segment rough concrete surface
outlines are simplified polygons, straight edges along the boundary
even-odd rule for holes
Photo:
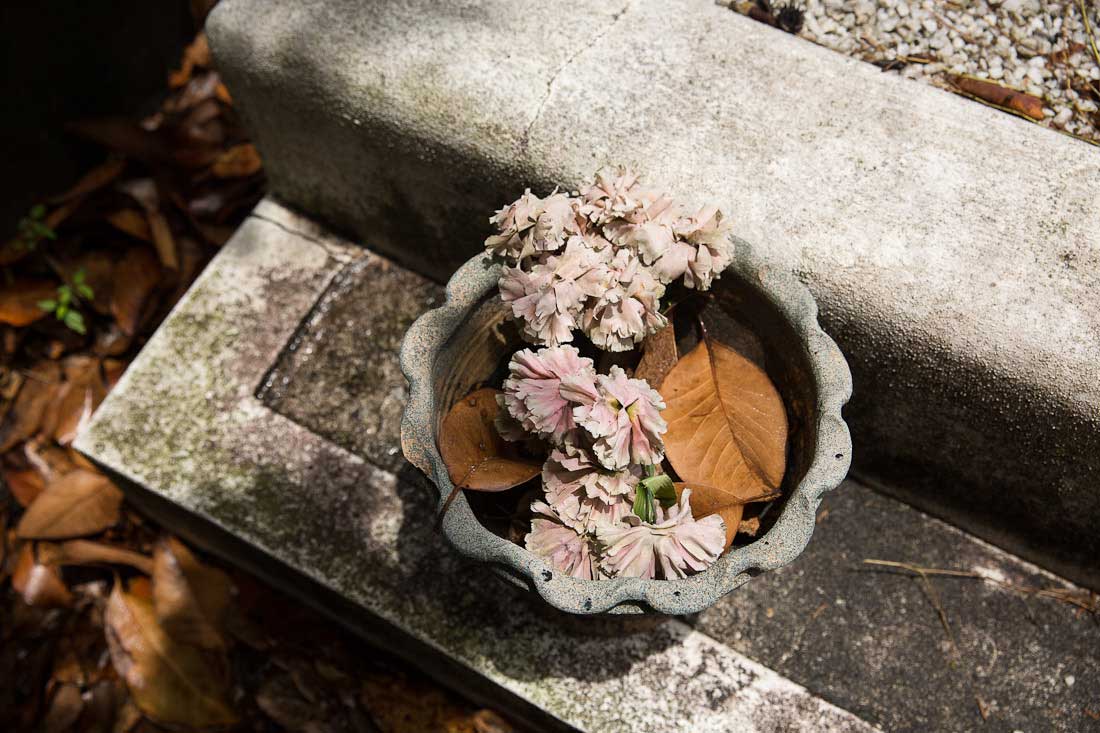
[[[904,499],[1079,580],[1100,588],[1100,535],[1093,526],[1100,502],[1100,155],[1089,146],[955,96],[898,78],[700,0],[583,1],[562,8],[529,0],[489,0],[457,4],[409,0],[364,5],[350,0],[310,3],[225,0],[209,19],[211,41],[221,69],[253,130],[277,197],[344,230],[357,232],[388,255],[440,280],[478,248],[490,213],[528,185],[545,194],[554,184],[575,185],[604,163],[626,163],[685,198],[716,201],[734,216],[740,234],[806,280],[820,303],[823,324],[845,351],[854,373],[855,395],[846,412],[855,437],[855,469]]]
[[[1087,711],[1100,712],[1100,626],[1059,601],[1002,590],[977,580],[935,579],[934,586],[960,653],[957,663],[934,609],[917,581],[864,567],[866,556],[979,572],[1017,585],[1073,589],[1065,582],[852,481],[826,497],[811,545],[791,566],[756,578],[705,613],[681,620],[601,621],[562,616],[449,551],[433,528],[433,494],[411,467],[389,464],[396,426],[359,437],[345,449],[332,443],[360,424],[363,399],[328,399],[349,392],[362,370],[380,375],[372,390],[379,400],[399,389],[396,345],[372,338],[430,306],[417,276],[392,266],[393,281],[406,283],[384,313],[369,302],[379,258],[315,231],[306,221],[265,202],[208,269],[105,402],[77,447],[134,484],[128,490],[166,523],[240,563],[259,553],[269,561],[254,568],[466,690],[542,727],[605,731],[865,731],[871,724],[892,731],[1084,731],[1094,722]],[[286,376],[278,413],[255,397],[257,390],[274,373]],[[309,344],[337,331],[332,347],[280,373]],[[239,545],[219,544],[223,532],[237,536]],[[982,725],[977,699],[990,717]]]

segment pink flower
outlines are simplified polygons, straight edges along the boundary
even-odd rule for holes
[[[499,233],[488,237],[485,242],[486,250],[491,254],[502,256],[518,261],[524,250],[527,234],[535,225],[540,209],[541,200],[527,189],[519,199],[497,211],[489,221],[497,227]]]
[[[588,238],[577,235],[570,237],[563,250],[553,254],[542,254],[535,260],[526,262],[523,267],[504,267],[498,283],[503,301],[511,305],[512,315],[520,322],[521,332],[528,341],[552,346],[571,341],[573,332],[588,300],[607,290],[612,279],[607,263],[611,250],[600,251],[592,248]]]
[[[640,467],[619,471],[609,471],[595,461],[586,450],[567,443],[563,448],[554,448],[544,465],[542,475],[547,500],[566,524],[581,532],[593,531],[596,525],[602,523],[616,523],[631,510],[635,488],[641,476]]]
[[[555,251],[561,248],[570,237],[581,234],[583,221],[578,211],[580,202],[562,193],[554,192],[541,202],[540,210],[537,216],[531,239],[532,248],[536,251]]]
[[[568,237],[581,234],[584,221],[577,210],[581,202],[562,193],[555,192],[542,200],[527,189],[519,199],[498,211],[489,221],[498,228],[498,233],[487,238],[485,244],[486,250],[491,254],[503,257],[514,264],[534,253],[556,251],[563,246]]]
[[[623,351],[632,349],[648,335],[664,327],[668,321],[660,312],[660,298],[664,293],[664,288],[641,263],[630,249],[619,249],[609,266],[612,285],[604,290],[597,298],[590,300],[581,320],[585,333],[596,346],[609,351]]]
[[[571,341],[573,332],[577,326],[577,303],[556,286],[553,270],[542,264],[535,264],[529,273],[518,267],[504,266],[498,283],[502,300],[511,306],[513,316],[519,323],[521,332],[528,341],[554,346]],[[559,300],[560,295],[566,296]]]
[[[602,577],[591,545],[591,540],[564,523],[553,508],[542,502],[534,502],[531,507],[534,514],[531,531],[525,536],[525,546],[531,552],[545,559],[556,569],[573,577],[590,580]]]
[[[675,227],[677,236],[694,249],[694,253],[688,253],[683,250],[686,267],[683,271],[684,283],[687,287],[702,290],[709,289],[713,281],[732,262],[733,252],[733,243],[730,223],[715,206],[701,208],[694,216],[682,218]]]
[[[602,225],[617,219],[632,219],[640,213],[646,202],[645,196],[647,192],[638,184],[638,176],[632,172],[624,169],[613,170],[603,169],[597,173],[593,184],[581,189],[580,194],[582,201],[579,211],[594,224]]]
[[[558,443],[575,427],[572,411],[575,405],[562,394],[563,379],[571,386],[567,394],[585,390],[584,382],[594,380],[595,374],[591,359],[580,357],[578,350],[571,346],[541,348],[537,353],[527,349],[515,353],[509,364],[509,376],[503,383],[503,405],[511,416],[528,432]]]
[[[596,396],[576,394],[581,403],[573,411],[574,421],[582,427],[594,438],[593,451],[600,464],[609,470],[622,470],[633,464],[642,466],[659,464],[664,458],[664,448],[661,436],[667,429],[667,425],[660,415],[665,406],[660,394],[651,388],[645,380],[628,378],[620,366],[612,366],[608,375],[597,375],[596,380]]]
[[[657,507],[657,522],[646,525],[634,515],[629,515],[619,525],[599,525],[596,530],[597,537],[604,546],[603,565],[608,574],[615,576],[674,579],[708,568],[723,552],[725,544],[725,529],[723,520],[716,513],[697,521],[693,518],[689,503],[690,489],[684,489],[679,506],[670,507],[667,513],[662,507]]]

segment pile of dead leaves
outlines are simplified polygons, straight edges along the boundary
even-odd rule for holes
[[[89,120],[72,125],[73,132],[104,145],[108,158],[69,190],[33,208],[0,246],[0,583],[0,679],[0,730],[62,731],[208,730],[213,729],[499,733],[512,729],[494,713],[475,709],[382,659],[377,652],[243,574],[231,574],[201,560],[179,540],[128,507],[119,488],[70,446],[145,340],[264,192],[261,159],[246,137],[200,33],[169,80],[170,94],[157,113],[143,120]]]

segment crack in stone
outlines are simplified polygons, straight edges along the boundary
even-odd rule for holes
[[[602,38],[606,36],[624,15],[632,4],[633,0],[627,0],[620,10],[613,14],[609,23],[599,31],[585,44],[572,53],[553,73],[546,84],[546,92],[537,107],[534,115],[525,128],[521,143],[521,151],[526,151],[532,129],[539,120],[547,103],[553,92],[555,84],[562,72],[567,68],[583,53],[597,44]]]
[[[346,264],[351,261],[355,257],[349,258],[347,253],[333,249],[332,245],[317,237],[291,227],[277,220],[268,217],[255,211],[253,211],[248,217],[271,224],[287,233],[319,246],[329,257],[338,262]]]

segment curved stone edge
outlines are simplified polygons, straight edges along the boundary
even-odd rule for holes
[[[579,614],[641,612],[634,604],[640,601],[660,614],[679,615],[699,612],[751,579],[751,572],[775,569],[792,561],[807,545],[816,523],[816,510],[823,494],[841,484],[851,464],[852,442],[841,412],[852,393],[851,373],[839,348],[818,324],[816,303],[807,288],[792,274],[768,264],[746,241],[736,238],[734,266],[745,275],[757,277],[763,290],[790,322],[809,350],[809,360],[818,387],[816,456],[773,527],[753,543],[725,554],[711,569],[686,579],[653,581],[634,578],[593,581],[575,579],[558,573],[541,559],[482,527],[463,495],[456,496],[440,527],[450,543],[468,557],[518,572],[520,580],[558,610]],[[434,397],[431,374],[432,363],[440,348],[487,290],[496,286],[499,267],[480,254],[459,267],[446,286],[444,304],[420,317],[407,331],[400,350],[401,369],[409,383],[409,399],[402,419],[401,442],[406,458],[430,478],[439,491],[438,512],[454,488],[438,450],[431,426]]]

